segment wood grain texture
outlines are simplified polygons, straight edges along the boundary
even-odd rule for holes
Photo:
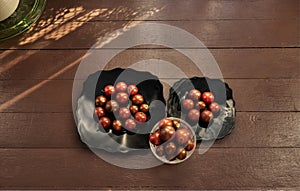
[[[280,49],[211,49],[210,51],[218,64],[224,78],[300,78],[299,57],[299,50],[291,48],[287,49]],[[86,54],[87,50],[54,50],[50,51],[46,50],[8,50],[0,52],[2,60],[0,64],[0,80],[10,79],[21,80],[26,79],[49,79],[50,76],[76,61],[78,64],[56,78],[57,79],[74,79],[75,74],[82,57]],[[189,77],[196,75],[201,77],[202,73],[190,59],[175,50],[169,49],[134,49],[130,49],[122,52],[117,55],[106,65],[105,69],[111,69],[117,67],[125,68],[143,60],[156,59],[169,62],[179,68]],[[164,75],[165,78],[173,78],[179,75],[166,69],[158,61],[156,65],[140,64],[141,67],[147,68],[154,73],[158,75]],[[202,55],[206,50],[197,50]]]
[[[71,4],[69,0],[64,1],[52,0],[47,3],[45,16],[53,15],[54,16],[57,11],[61,11],[67,9],[71,9],[75,7],[82,7],[86,13],[96,8],[104,9],[105,11],[94,19],[92,20],[133,20],[142,19],[138,17],[146,14],[150,16],[144,20],[185,20],[224,19],[250,19],[254,20],[263,19],[298,19],[299,3],[297,0],[287,0],[283,3],[279,0],[264,0],[266,1],[256,0],[251,1],[217,0],[188,0],[184,1],[178,0],[166,0],[162,1],[156,0],[151,1],[143,0],[130,0],[124,1],[120,0],[108,1],[91,0],[87,1],[73,0]]]
[[[167,189],[186,190],[244,190],[248,189],[263,190],[269,189],[300,190],[300,120],[300,108],[299,27],[300,0],[253,0],[249,1],[221,0],[152,0],[91,0],[87,1],[73,0],[49,0],[41,18],[30,30],[14,38],[0,42],[0,190],[15,189],[68,189],[120,189],[163,190]],[[163,165],[159,167],[143,170],[123,169],[107,163],[100,159],[80,142],[73,116],[71,103],[73,79],[78,65],[82,57],[93,44],[117,29],[134,26],[142,22],[153,22],[172,25],[184,29],[196,36],[210,49],[220,68],[226,81],[233,90],[237,110],[236,127],[230,136],[215,142],[207,153],[200,155],[196,151],[189,160],[178,165]],[[188,59],[176,51],[156,46],[140,46],[120,53],[105,68],[125,67],[144,59],[157,59],[169,61],[184,71],[188,77],[203,75]],[[153,72],[160,75],[165,83],[174,83],[179,76],[162,65],[152,68]],[[138,163],[146,161],[149,156],[144,156],[142,161],[133,157],[132,161]],[[168,85],[163,93],[168,97]],[[121,154],[116,155],[122,158],[130,158]],[[106,157],[111,154],[101,151]],[[142,64],[147,70],[151,69]]]
[[[30,189],[34,188],[51,189],[144,189],[180,189],[178,190],[194,189],[283,189],[287,188],[294,189],[299,189],[300,168],[299,159],[300,155],[299,148],[290,148],[274,149],[270,148],[236,149],[222,149],[212,148],[205,155],[200,155],[195,152],[190,159],[185,162],[178,165],[166,165],[144,170],[123,169],[109,164],[100,159],[90,151],[85,149],[0,149],[0,155],[4,162],[0,163],[0,181],[1,189],[18,189],[22,188]],[[174,174],[180,173],[180,177],[174,181]]]
[[[1,112],[72,112],[72,90],[73,80],[6,80],[4,81],[0,81],[0,104]],[[225,80],[234,91],[234,98],[236,102],[236,107],[238,111],[300,111],[299,88],[299,79],[230,79]],[[163,79],[163,82],[172,84],[179,79]],[[168,87],[166,87],[164,91],[166,96],[168,95]]]
[[[80,140],[72,113],[2,113],[0,116],[0,120],[4,122],[0,124],[0,148],[83,148],[85,146]],[[275,148],[300,147],[300,112],[287,112],[283,113],[277,112],[237,112],[236,127],[230,136],[224,139],[216,141],[213,147],[222,148],[235,148],[239,147],[244,148],[265,148],[270,147]]]
[[[206,20],[204,21],[159,21],[158,24],[166,24],[181,28],[189,32],[199,39],[206,46],[210,48],[224,48],[253,47],[299,47],[299,24],[298,20],[211,20]],[[0,42],[0,49],[88,49],[105,36],[120,28],[133,27],[141,22],[133,21],[122,21],[84,22],[71,21],[64,23],[58,23],[51,25],[33,27],[32,30],[8,41]],[[181,44],[173,46],[182,48]],[[140,31],[137,36],[144,31]],[[123,47],[115,47],[119,48]],[[186,48],[190,47],[182,47]]]

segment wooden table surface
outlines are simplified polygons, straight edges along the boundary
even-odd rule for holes
[[[300,189],[300,105],[299,14],[299,0],[272,0],[230,1],[220,0],[161,0],[130,0],[126,1],[118,0],[89,1],[69,0],[49,0],[42,16],[33,28],[18,36],[0,43],[0,170],[0,189],[176,189],[180,190],[225,189]],[[233,88],[237,111],[236,128],[230,136],[216,142],[208,152],[200,156],[196,151],[189,160],[178,165],[163,165],[158,167],[142,170],[124,169],[107,163],[95,155],[80,141],[72,114],[72,86],[77,67],[89,48],[102,37],[119,28],[136,25],[141,22],[152,22],[163,23],[183,28],[197,37],[209,48],[219,65],[225,81]],[[179,67],[190,77],[199,74],[188,59],[172,49],[145,46],[126,50],[113,59],[105,68],[126,67],[140,60],[155,58],[168,61]],[[166,78],[177,78],[169,74]]]

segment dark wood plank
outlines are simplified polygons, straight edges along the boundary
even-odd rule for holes
[[[200,155],[195,152],[190,159],[183,163],[178,165],[164,165],[150,169],[142,170],[123,169],[109,164],[103,161],[91,152],[85,149],[1,149],[0,154],[2,161],[0,164],[0,184],[1,189],[77,189],[175,189],[183,190],[190,189],[236,189],[240,190],[245,189],[299,189],[300,165],[298,160],[300,156],[299,148],[263,149],[264,148],[248,149],[216,149],[210,149],[205,155]],[[174,174],[180,173],[180,177],[174,181]]]
[[[219,66],[224,78],[300,78],[299,61],[299,50],[291,48],[285,49],[211,49],[210,51],[215,58]],[[73,79],[81,59],[85,55],[86,50],[8,50],[0,52],[0,59],[2,59],[0,66],[0,80],[13,79],[17,80],[26,79],[48,79],[53,74],[77,60],[78,64],[56,78],[59,79]],[[149,59],[157,59],[167,61],[178,67],[188,76],[201,75],[202,73],[189,59],[177,51],[169,49],[150,49],[146,50],[142,49],[130,49],[122,52],[113,58],[104,69],[111,69],[117,67],[129,68],[132,64]],[[152,69],[154,73],[159,75],[166,70],[160,63],[154,67],[140,64],[146,69]],[[167,69],[168,73],[164,72],[164,78],[172,78],[177,75]],[[201,55],[205,50],[198,50]]]
[[[0,119],[3,123],[0,124],[0,147],[3,148],[81,148],[85,146],[80,140],[72,113],[0,113]],[[244,147],[242,148],[281,147],[300,147],[300,112],[285,113],[277,112],[237,112],[236,127],[231,135],[222,140],[216,141],[213,147],[223,148]]]
[[[71,64],[75,61],[76,65],[71,69],[58,76],[59,79],[74,79],[75,74],[82,57],[85,55],[86,51],[84,50],[28,50],[7,50],[0,53],[0,59],[2,59],[0,66],[0,79],[48,79],[52,75],[56,73]]]
[[[254,0],[250,1],[218,0],[170,0],[158,1],[114,0],[66,1],[52,0],[47,3],[46,9],[41,19],[30,31],[12,39],[0,43],[0,82],[0,159],[0,189],[151,189],[177,189],[181,190],[214,189],[232,189],[236,190],[255,189],[300,189],[300,139],[299,52],[299,23],[299,0]],[[236,128],[231,135],[222,140],[215,142],[214,146],[204,155],[198,155],[197,150],[189,160],[179,165],[167,165],[145,170],[132,170],[116,167],[101,160],[81,143],[73,120],[71,102],[73,78],[82,56],[99,39],[117,29],[138,24],[142,20],[155,21],[180,27],[192,33],[208,46],[217,60],[226,80],[233,89],[238,111],[237,115]],[[146,58],[164,59],[183,69],[189,77],[195,75],[201,76],[201,72],[195,69],[187,58],[173,51],[164,49],[147,49],[137,46],[142,50],[131,50],[123,52],[107,65],[107,70],[119,66],[125,67]],[[178,76],[173,73],[160,72],[167,71],[164,67],[157,67],[154,72],[161,74],[166,82],[174,82]],[[132,159],[135,163],[144,162],[149,156],[144,156],[144,160]],[[180,174],[180,178],[174,179],[174,174]],[[165,95],[169,94],[166,87]]]
[[[140,19],[151,20],[192,20],[215,19],[255,19],[253,20],[262,19],[298,19],[299,3],[297,0],[288,0],[283,3],[279,0],[271,0],[259,1],[261,0],[246,1],[220,0],[204,0],[200,1],[196,0],[188,0],[184,1],[176,0],[166,0],[162,1],[156,0],[151,1],[143,0],[133,0],[121,1],[123,0],[105,1],[91,0],[87,1],[73,0],[71,4],[69,1],[52,0],[47,2],[46,10],[43,17],[55,16],[59,12],[63,12],[67,10],[71,11],[75,8],[80,7],[84,8],[84,13],[98,8],[102,10],[101,14],[97,16],[94,20],[136,20]]]
[[[207,47],[227,48],[238,47],[295,47],[299,46],[299,39],[298,35],[299,31],[299,24],[298,20],[207,20],[203,21],[169,21],[157,22],[159,23],[166,24],[181,28],[191,33],[201,40]],[[75,22],[57,23],[51,24],[47,26],[40,25],[36,28],[13,39],[6,41],[0,42],[0,49],[84,49],[88,49],[89,48],[100,39],[114,31],[126,27],[132,27],[140,23],[136,21],[120,21],[110,22],[106,21],[102,22]],[[82,20],[88,19],[91,16],[85,15]],[[181,44],[174,47],[182,47]],[[115,48],[122,48],[121,45]]]
[[[17,81],[0,81],[1,93],[0,97],[1,103],[2,111],[19,112],[61,112],[65,111],[68,112],[72,111],[72,88],[73,80],[60,81],[62,80],[42,80],[44,81],[36,80],[21,80]]]
[[[291,48],[289,49],[211,49],[209,50],[216,61],[224,78],[300,78],[299,61],[299,50]],[[199,76],[203,76],[202,71],[187,57],[175,50],[169,49],[153,49],[149,50],[127,50],[114,57],[107,65],[105,69],[111,69],[117,67],[124,67],[122,68],[130,67],[138,62],[149,59],[156,59],[169,62],[177,67],[188,77]],[[177,78],[179,74],[174,69],[173,71],[158,62],[153,62],[151,66],[147,62],[143,64],[141,62],[138,68],[150,71],[159,76],[163,76],[165,78]],[[198,50],[186,49],[188,51],[200,54],[206,54],[208,50]]]
[[[7,80],[3,81],[0,81],[0,112],[72,112],[72,105],[71,101],[73,80]],[[274,80],[270,79],[228,79],[226,81],[234,91],[234,97],[236,101],[236,107],[238,111],[300,111],[299,92],[299,80],[295,79],[280,79]],[[164,79],[164,82],[173,83],[178,79]],[[165,95],[168,95],[168,86],[165,90]]]
[[[73,147],[86,147],[80,142],[80,138],[77,132],[77,128],[74,121],[72,113],[8,113],[1,113],[0,118],[3,123],[0,125],[1,143],[1,148],[10,147],[20,147],[25,148],[30,147],[49,148],[58,147],[62,148]]]

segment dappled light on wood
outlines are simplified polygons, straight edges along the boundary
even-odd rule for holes
[[[60,10],[54,18],[50,18],[46,20],[41,20],[39,21],[35,24],[33,26],[27,33],[31,33],[34,32],[32,36],[25,37],[22,39],[20,41],[19,45],[23,45],[34,42],[40,38],[44,37],[44,36],[70,20],[78,15],[84,11],[83,7],[78,7],[76,8],[67,9],[63,10]]]
[[[131,14],[136,16],[134,20],[130,21],[123,25],[123,27],[118,30],[115,31],[110,33],[105,36],[105,40],[103,37],[99,37],[98,40],[101,40],[101,44],[100,42],[95,48],[101,48],[112,41],[117,38],[125,32],[129,30],[131,28],[143,22],[143,20],[145,20],[152,16],[156,13],[164,9],[164,7],[160,8],[162,9],[154,8],[153,8],[147,11],[141,15],[136,12],[134,12]]]
[[[143,20],[147,19],[163,9],[165,7],[159,8],[155,8],[145,9],[139,8],[132,10],[128,8],[122,6],[110,9],[106,8],[98,8],[88,11],[82,5],[77,7],[69,8],[62,8],[56,11],[51,9],[46,11],[52,12],[54,11],[53,16],[49,18],[45,18],[43,17],[28,30],[20,39],[19,45],[23,46],[36,41],[42,38],[48,40],[58,40],[62,38],[72,32],[76,30],[87,22],[97,19],[104,20],[102,21],[109,20],[111,17],[118,18],[118,15],[122,15],[122,17],[128,15],[128,23],[125,23],[125,26],[121,24],[120,28],[135,25],[139,23]],[[103,32],[97,30],[97,33],[101,32],[100,36],[108,33],[107,29],[104,29]],[[99,36],[94,40],[99,40]],[[49,45],[45,42],[45,46]]]
[[[69,22],[61,26],[57,29],[49,34],[45,35],[45,39],[49,39],[58,40],[63,37],[67,35],[71,32],[75,31],[77,28],[81,27],[84,23],[89,21],[93,19],[93,18],[106,11],[108,9],[96,9],[94,10],[89,12],[81,16],[76,19],[76,22]]]
[[[25,33],[23,35],[19,40],[19,45],[22,46],[33,43],[41,39],[47,39],[43,44],[40,44],[41,48],[46,48],[53,40],[57,41],[74,31],[81,27],[87,22],[89,22],[97,17],[108,19],[113,15],[125,14],[135,17],[134,21],[129,21],[124,25],[119,26],[125,30],[136,25],[145,19],[162,10],[157,8],[152,8],[148,10],[136,9],[138,10],[130,10],[127,8],[121,6],[110,10],[107,8],[99,8],[88,11],[82,6],[70,8],[62,8],[58,10],[49,9],[48,12],[53,12],[53,16],[48,18],[43,17],[36,23],[32,27],[32,28]],[[38,89],[44,85],[50,80],[55,78],[76,65],[83,58],[79,58],[73,62],[50,76],[48,78],[26,90],[14,97],[0,105],[0,112],[6,109],[10,106],[14,104]],[[16,65],[21,63],[30,57],[39,52],[39,50],[31,50],[26,52],[26,54],[21,55],[10,61],[5,63],[0,63],[0,74],[3,73],[12,68]],[[2,59],[15,51],[13,50],[8,50],[0,55]],[[103,35],[112,32],[106,29],[100,34]],[[114,38],[110,38],[105,42],[108,43],[115,38],[119,36],[114,34]],[[102,36],[95,37],[95,42],[102,38]]]

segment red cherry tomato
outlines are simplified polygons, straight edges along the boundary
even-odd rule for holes
[[[213,102],[214,100],[214,95],[210,92],[204,92],[202,95],[202,101],[203,101],[207,104],[209,104]]]
[[[172,126],[173,125],[173,121],[171,119],[165,118],[163,119],[159,122],[159,129],[160,129],[167,126]]]
[[[191,99],[185,99],[184,101],[183,99],[183,104],[182,105],[185,110],[190,110],[194,108],[194,101]]]
[[[107,98],[105,96],[101,95],[97,97],[95,101],[95,105],[98,106],[104,106],[107,100]]]
[[[211,111],[213,112],[211,113],[218,114],[220,110],[220,107],[218,103],[214,102],[212,102],[209,106],[210,111]]]
[[[188,96],[189,98],[196,101],[200,100],[201,96],[201,92],[199,90],[195,89],[191,90],[190,89]]]
[[[160,129],[160,138],[162,141],[166,141],[173,137],[175,134],[175,129],[171,126],[166,126]]]
[[[136,128],[136,122],[132,119],[127,119],[125,122],[125,127],[126,129],[131,131],[132,130]]]
[[[107,96],[110,96],[114,94],[115,93],[115,89],[114,86],[110,85],[106,85],[108,86],[105,86],[104,90],[104,94]]]
[[[146,113],[149,111],[149,105],[147,104],[142,104],[140,107],[140,111]]]
[[[132,115],[136,114],[139,110],[138,106],[134,105],[131,105],[130,108],[129,108]]]
[[[151,143],[156,146],[160,145],[161,143],[160,136],[159,132],[154,132],[150,137],[149,139],[150,143]]]
[[[191,121],[195,122],[199,121],[200,114],[199,110],[195,109],[193,109],[188,112],[188,117]]]
[[[185,151],[190,151],[194,148],[195,144],[192,140],[189,140],[188,143],[185,148],[187,150]]]
[[[107,117],[101,117],[99,121],[99,122],[104,129],[110,128],[109,127],[111,122],[109,118]]]
[[[123,107],[121,108],[120,108],[119,112],[119,116],[124,119],[126,119],[130,117],[131,115],[130,110],[128,108],[124,107]]]
[[[122,125],[121,121],[117,120],[114,120],[112,125],[114,130],[117,131],[121,131],[122,129]]]
[[[176,132],[176,136],[175,137],[178,144],[186,146],[191,137],[191,133],[188,129],[182,128],[180,130],[179,128]]]
[[[124,92],[120,92],[116,94],[116,101],[121,104],[126,104],[128,102],[129,98],[128,94]]]
[[[132,101],[135,105],[139,105],[143,104],[144,100],[143,96],[139,94],[137,94],[132,97]]]
[[[115,89],[117,90],[115,91],[121,92],[125,92],[127,89],[127,84],[124,82],[118,82],[116,85]]]
[[[127,89],[127,90],[130,96],[131,95],[132,96],[137,94],[138,92],[138,88],[134,85],[129,85]]]
[[[205,102],[201,101],[198,101],[195,107],[197,109],[203,110],[207,107],[206,106]]]
[[[115,112],[119,109],[119,105],[115,100],[111,100],[107,102],[105,106],[106,111],[109,112]]]
[[[146,114],[142,112],[138,112],[135,114],[135,118],[134,116],[135,120],[136,120],[141,123],[142,123],[146,122],[147,118]]]
[[[105,114],[105,110],[101,107],[96,107],[95,109],[95,113],[97,116],[99,118],[103,117]]]
[[[212,120],[213,116],[212,112],[208,110],[203,110],[205,111],[201,112],[201,120],[206,123],[210,122]]]

